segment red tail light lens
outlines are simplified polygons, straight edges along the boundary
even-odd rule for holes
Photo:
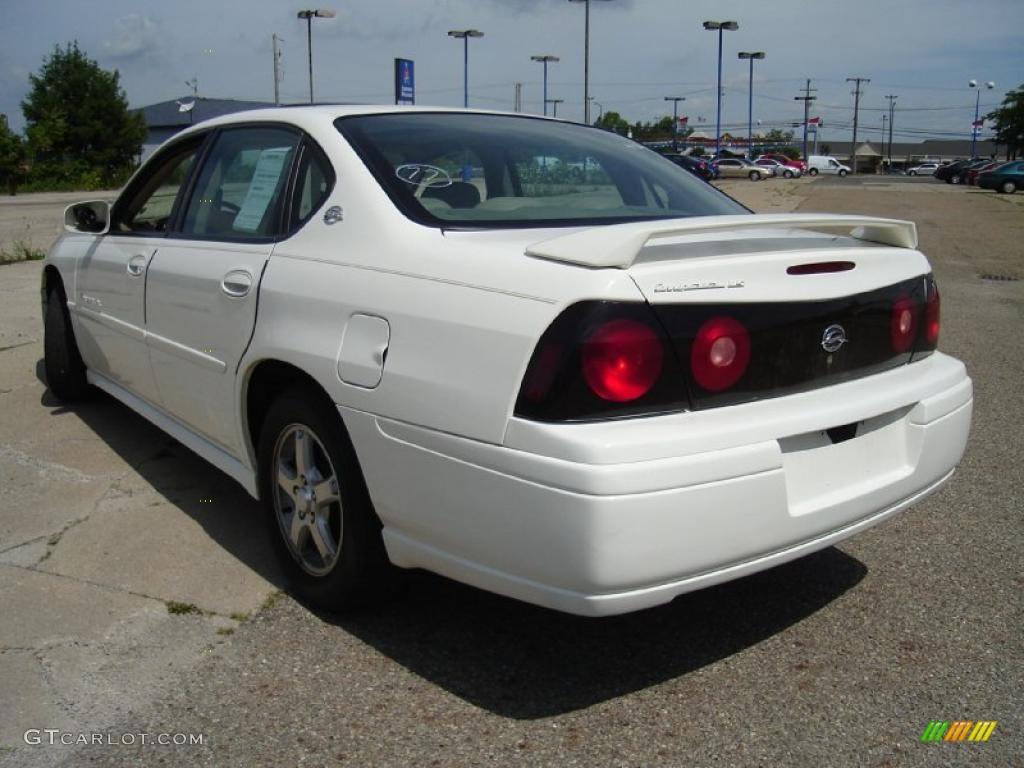
[[[894,302],[891,318],[890,333],[893,351],[901,354],[910,350],[917,334],[919,305],[908,297],[902,297]]]
[[[662,342],[653,329],[641,322],[629,319],[616,319],[599,326],[585,341],[582,350],[581,362],[583,375],[587,385],[599,398],[615,402],[626,402],[638,399],[651,390],[661,373],[665,354]]]
[[[925,335],[927,343],[933,347],[937,346],[940,330],[940,297],[937,286],[933,281],[929,286],[929,292],[926,306],[925,319]]]
[[[750,360],[751,346],[748,332],[740,322],[728,316],[718,316],[708,320],[701,326],[696,335],[691,349],[691,371],[696,383],[706,391],[717,392],[727,389],[735,384],[744,375]]]

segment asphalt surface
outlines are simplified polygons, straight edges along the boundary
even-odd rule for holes
[[[974,427],[965,460],[949,486],[890,522],[825,551],[752,577],[682,597],[665,607],[598,621],[563,615],[477,591],[431,575],[415,574],[402,600],[349,617],[317,614],[284,595],[201,655],[191,669],[157,689],[150,703],[132,708],[103,730],[113,734],[202,733],[203,746],[88,746],[72,751],[10,753],[13,765],[27,754],[67,765],[636,766],[1024,766],[1024,606],[1022,452],[1024,356],[1024,210],[1020,199],[935,184],[843,180],[801,181],[802,210],[878,214],[918,221],[923,249],[933,262],[943,297],[942,349],[966,361],[976,386]],[[920,736],[931,720],[996,720],[998,725],[987,743],[920,743]]]

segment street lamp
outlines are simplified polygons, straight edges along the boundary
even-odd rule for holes
[[[589,125],[590,121],[589,73],[589,30],[590,4],[591,0],[569,0],[569,2],[580,2],[584,3],[585,9],[585,41],[584,64],[584,122]]]
[[[687,100],[684,97],[664,97],[664,101],[673,101],[673,122],[672,137],[673,151],[677,151],[678,143],[677,144],[678,122],[678,102]]]
[[[552,55],[532,55],[530,60],[543,63],[543,91],[544,115],[547,116],[548,90],[548,62],[560,62],[559,57]]]
[[[749,84],[748,107],[748,150],[750,154],[751,161],[754,157],[752,137],[752,99],[753,65],[755,59],[765,59],[765,52],[739,52],[737,58],[749,60]]]
[[[718,51],[718,79],[717,102],[716,135],[716,158],[720,152],[721,124],[722,78],[722,53],[723,33],[725,30],[734,31],[738,29],[738,22],[734,21],[703,21],[703,29],[710,31],[717,31],[719,40]]]
[[[553,105],[553,117],[557,119],[557,112],[558,104],[563,103],[565,99],[551,99],[547,102]]]
[[[468,108],[468,39],[483,37],[484,33],[474,29],[468,29],[464,30],[451,30],[447,33],[449,37],[463,39],[464,43],[464,107]]]
[[[336,14],[333,10],[327,9],[309,9],[297,12],[297,18],[307,20],[307,42],[309,69],[309,81],[310,103],[314,103],[313,76],[312,51],[311,46],[311,26],[312,18],[334,18]]]
[[[975,79],[969,80],[969,87],[977,89],[976,104],[974,119],[972,126],[971,159],[975,158],[975,150],[977,135],[979,131],[978,128],[980,101],[981,88]],[[996,86],[992,80],[985,83],[986,88],[990,90]]]

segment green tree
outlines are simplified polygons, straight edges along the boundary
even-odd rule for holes
[[[1024,151],[1024,83],[1015,90],[1008,92],[1000,107],[986,115],[986,119],[993,121],[995,140],[998,144],[1006,146],[1007,157],[1016,156],[1019,151]]]
[[[598,127],[617,133],[625,135],[629,129],[629,124],[618,112],[612,111],[608,111],[603,113],[599,119],[594,124]]]
[[[112,185],[120,183],[131,169],[139,154],[147,130],[142,114],[129,111],[126,97],[119,83],[119,73],[105,71],[78,48],[77,41],[60,48],[59,44],[45,61],[38,73],[30,76],[31,91],[21,105],[26,123],[26,134],[33,162],[32,175],[36,181],[51,181],[57,184],[80,183],[86,186]]]
[[[15,194],[17,185],[24,175],[25,147],[22,138],[10,130],[5,117],[0,115],[0,188],[6,188],[11,195]]]

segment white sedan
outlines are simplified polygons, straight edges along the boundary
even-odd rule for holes
[[[756,215],[637,143],[595,128],[520,115],[415,108],[314,106],[253,111],[198,124],[171,139],[135,174],[113,205],[95,201],[72,205],[42,273],[46,373],[52,393],[68,401],[100,388],[149,419],[245,487],[262,505],[261,513],[294,591],[317,605],[340,610],[388,593],[403,568],[424,568],[485,589],[560,610],[595,616],[662,604],[683,593],[764,569],[839,542],[917,502],[949,479],[965,448],[972,410],[972,385],[962,363],[938,351],[939,295],[912,223],[867,217],[812,214]]]
[[[912,167],[907,171],[908,176],[927,175],[933,175],[939,167],[937,163],[925,163]]]
[[[769,158],[760,158],[754,161],[756,165],[766,168],[772,171],[774,176],[788,178],[800,177],[803,174],[800,168],[785,165],[776,160]]]

